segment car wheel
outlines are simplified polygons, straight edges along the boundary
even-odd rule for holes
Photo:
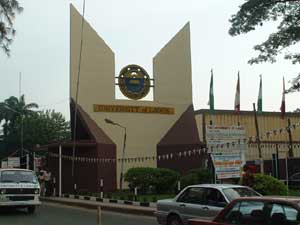
[[[36,207],[34,206],[29,206],[27,209],[29,214],[33,214],[35,211]]]
[[[169,217],[167,221],[167,225],[183,225],[182,221],[181,220],[178,216],[174,215],[173,215]]]

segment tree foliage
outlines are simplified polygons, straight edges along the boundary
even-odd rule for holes
[[[300,41],[300,5],[299,0],[247,0],[244,4],[240,6],[240,10],[230,18],[231,26],[229,33],[230,35],[234,36],[249,32],[253,30],[258,26],[262,26],[266,21],[279,21],[279,24],[275,33],[270,34],[267,40],[262,43],[255,46],[254,49],[259,52],[259,55],[248,62],[251,64],[269,61],[270,62],[276,62],[276,56],[286,50],[285,58],[290,60],[294,63],[300,63],[300,52],[296,52],[292,53],[288,51],[288,47],[295,45]]]
[[[188,172],[185,176],[181,177],[180,181],[181,183],[181,187],[183,188],[187,186],[197,184],[208,183],[212,182],[213,175],[211,173],[208,169],[195,169],[188,171]]]
[[[258,192],[263,195],[286,195],[287,191],[287,187],[284,183],[277,179],[271,176],[262,174],[255,174],[254,177],[254,183],[252,187],[252,188]]]
[[[173,189],[176,182],[179,178],[179,173],[170,169],[160,168],[140,167],[138,168],[132,168],[127,171],[125,175],[125,180],[130,185],[128,185],[130,189],[134,189],[136,187],[138,188],[139,192],[144,194],[145,193],[153,192],[158,193],[166,193],[170,191]]]
[[[291,82],[291,87],[285,92],[289,93],[298,91],[299,93],[300,89],[300,73],[298,76],[294,78]]]
[[[254,48],[259,54],[255,57],[249,60],[248,63],[251,64],[266,62],[275,63],[278,55],[283,54],[285,59],[290,60],[293,64],[300,63],[300,52],[290,52],[292,46],[299,45],[300,37],[300,0],[246,0],[246,2],[240,6],[239,11],[230,18],[231,27],[229,30],[230,35],[234,36],[249,32],[269,21],[278,21],[277,31],[269,35],[268,39],[261,43],[254,46]],[[292,85],[287,91],[287,93],[296,91],[300,91],[300,74],[292,80]]]
[[[8,133],[8,129],[13,127],[17,124],[15,123],[21,121],[21,117],[24,116],[24,117],[29,116],[35,113],[36,112],[32,109],[37,109],[38,107],[37,103],[32,103],[26,104],[24,95],[22,95],[19,100],[16,96],[12,96],[0,103],[0,122],[4,121],[3,128],[3,133],[6,137]]]
[[[14,28],[13,24],[16,14],[22,12],[23,8],[19,5],[18,1],[14,0],[0,0],[0,46],[4,51],[5,53],[9,55],[10,51],[10,45],[16,32]]]
[[[20,148],[21,142],[21,137],[22,123],[23,125],[23,144],[25,149],[30,150],[38,144],[42,145],[51,143],[52,142],[58,142],[68,140],[70,139],[70,124],[66,120],[62,114],[53,110],[39,111],[35,111],[39,106],[35,103],[26,104],[24,95],[19,99],[13,96],[0,103],[0,124],[2,124],[3,130],[1,141],[2,146],[4,145],[7,153],[14,151]]]

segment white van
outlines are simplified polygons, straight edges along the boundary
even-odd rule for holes
[[[10,168],[12,169],[0,169],[0,207],[8,207],[23,208],[27,208],[28,213],[34,213],[36,206],[42,204],[39,200],[40,188],[38,180],[34,172],[30,170],[22,169],[16,169]]]

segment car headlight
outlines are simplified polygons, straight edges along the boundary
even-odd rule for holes
[[[0,192],[1,194],[5,194],[6,193],[6,189],[0,189]]]
[[[35,194],[39,194],[40,192],[40,190],[39,189],[35,189]]]

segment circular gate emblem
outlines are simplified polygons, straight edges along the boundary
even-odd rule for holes
[[[128,65],[121,70],[119,75],[118,80],[119,87],[124,96],[134,100],[138,100],[145,97],[149,92],[150,90],[150,78],[146,71],[141,67],[137,65]]]

